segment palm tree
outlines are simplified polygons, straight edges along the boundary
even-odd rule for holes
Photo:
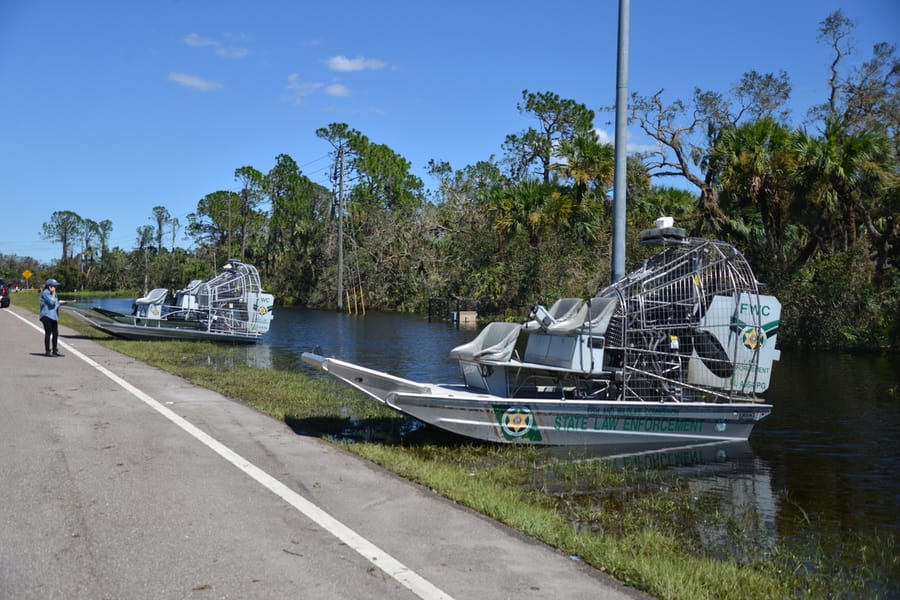
[[[791,184],[797,161],[792,146],[792,131],[770,118],[765,118],[724,129],[718,136],[710,154],[712,161],[718,162],[718,183],[720,187],[720,199],[730,222],[730,230],[734,232],[745,232],[751,239],[745,240],[750,243],[755,234],[765,239],[767,250],[781,268],[787,263],[784,245],[786,218],[792,196]],[[753,214],[745,213],[746,209],[756,209],[762,231],[754,231]]]
[[[589,189],[593,188],[597,197],[603,198],[612,184],[614,173],[614,152],[612,144],[601,144],[595,130],[591,130],[568,140],[563,140],[560,145],[560,151],[563,161],[552,165],[551,169],[559,172],[562,177],[572,179],[575,193],[575,199],[578,204],[582,204]]]
[[[494,228],[501,240],[523,235],[527,236],[530,246],[538,247],[543,230],[548,221],[567,217],[572,208],[563,204],[552,206],[552,215],[547,214],[548,201],[556,187],[536,179],[528,179],[514,185],[498,189],[488,210],[494,220]]]
[[[888,189],[896,184],[897,162],[888,139],[883,133],[869,130],[849,133],[835,117],[827,121],[821,137],[813,137],[804,132],[799,133],[797,145],[800,161],[798,176],[799,191],[817,212],[816,235],[819,245],[828,245],[832,249],[845,250],[856,242],[860,234],[871,220],[872,211],[878,212]]]

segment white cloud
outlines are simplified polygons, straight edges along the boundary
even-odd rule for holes
[[[643,152],[659,151],[659,145],[654,143],[640,144],[633,142],[630,131],[627,135],[626,150],[628,153]],[[614,145],[614,136],[607,132],[601,129],[595,129],[598,139],[601,144],[610,144]]]
[[[191,33],[184,37],[184,41],[188,46],[196,47],[217,46],[219,43],[212,39],[203,37],[196,33]]]
[[[339,83],[335,83],[326,87],[326,93],[330,96],[336,96],[343,97],[350,96],[350,89],[343,84]]]
[[[383,68],[387,65],[382,61],[375,59],[370,59],[360,56],[351,59],[342,55],[338,55],[333,57],[329,58],[324,61],[328,68],[334,71],[345,72],[349,72],[365,70],[369,69],[374,70],[378,70]]]
[[[323,87],[324,84],[316,82],[310,82],[302,81],[299,74],[294,73],[288,76],[288,82],[285,87],[291,92],[294,101],[297,105],[301,104],[303,98],[312,94]]]
[[[249,55],[249,50],[241,47],[229,47],[225,46],[219,41],[215,39],[202,36],[196,33],[191,33],[184,37],[184,41],[188,46],[201,48],[204,47],[213,47],[216,55],[225,58],[243,58]]]
[[[177,83],[182,86],[203,91],[214,91],[222,88],[224,86],[217,82],[204,79],[200,77],[185,73],[169,72],[168,79]]]
[[[594,129],[597,136],[599,143],[604,144],[613,144],[615,139],[611,136],[605,131],[601,129]]]

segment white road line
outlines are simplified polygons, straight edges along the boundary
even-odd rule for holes
[[[330,533],[419,597],[425,600],[453,600],[450,596],[336,519],[307,499],[248,461],[232,450],[121,377],[60,339],[60,345],[68,352],[94,368],[215,452],[263,486]],[[13,315],[42,334],[44,329],[12,311],[6,311]]]

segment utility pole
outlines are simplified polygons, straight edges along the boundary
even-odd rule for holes
[[[627,129],[628,91],[628,59],[630,8],[630,0],[619,0],[618,41],[616,97],[614,193],[613,206],[613,238],[611,276],[611,283],[615,283],[625,276],[626,200]]]
[[[342,142],[338,149],[338,196],[337,200],[338,222],[338,270],[337,293],[337,307],[338,311],[342,311],[343,301],[343,204],[343,185],[344,163],[344,147]]]

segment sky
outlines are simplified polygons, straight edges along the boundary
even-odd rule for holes
[[[246,165],[268,173],[281,153],[292,157],[307,177],[331,189],[332,148],[314,132],[333,123],[344,123],[407,159],[428,188],[437,184],[427,173],[428,160],[448,161],[455,170],[501,154],[504,138],[536,124],[516,109],[523,90],[552,92],[597,110],[596,128],[613,140],[614,115],[599,109],[615,104],[618,4],[616,0],[430,2],[426,0],[309,2],[301,0],[155,0],[0,0],[0,254],[30,256],[44,263],[60,258],[61,244],[41,238],[42,227],[56,210],[71,210],[85,218],[113,223],[110,245],[130,250],[137,246],[137,227],[154,224],[152,208],[161,205],[185,227],[200,198],[219,190],[240,190],[233,172]],[[689,99],[695,87],[726,93],[746,71],[787,72],[793,85],[792,104],[795,125],[801,123],[808,107],[826,101],[830,50],[817,40],[819,24],[832,10],[842,9],[856,24],[854,65],[869,57],[874,42],[900,42],[900,3],[895,0],[842,0],[843,4],[817,0],[758,0],[750,2],[634,0],[630,2],[629,91],[649,96],[663,89],[665,99]],[[650,142],[632,127],[628,144],[635,149]],[[179,233],[178,246],[189,248],[192,242]]]

